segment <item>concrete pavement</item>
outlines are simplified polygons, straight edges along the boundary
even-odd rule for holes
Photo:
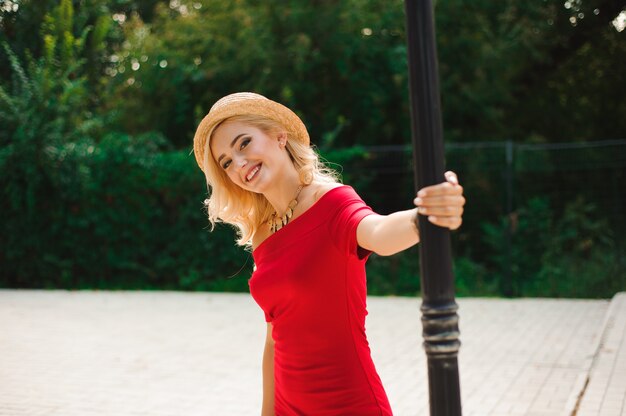
[[[604,320],[602,335],[593,362],[585,388],[580,396],[576,416],[591,416],[595,415],[610,416],[626,416],[626,293],[619,293],[613,299]]]
[[[265,332],[264,315],[248,294],[162,292],[90,292],[0,290],[0,416],[65,415],[165,416],[194,415],[259,415],[261,396],[261,362]],[[610,304],[604,300],[505,299],[458,298],[462,347],[459,358],[464,416],[530,415],[571,415],[578,409],[578,416],[595,415],[625,416],[626,368],[625,332],[626,296],[620,295]],[[419,298],[369,297],[366,327],[376,365],[396,416],[428,415],[426,360],[421,344]]]

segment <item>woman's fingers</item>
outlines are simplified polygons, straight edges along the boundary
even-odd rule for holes
[[[466,201],[462,195],[456,195],[454,196],[436,196],[418,197],[414,199],[415,205],[422,206],[464,206]]]
[[[433,185],[426,187],[422,188],[418,193],[418,197],[429,195],[427,196],[446,195],[462,195],[463,191],[463,187],[459,184],[457,175],[452,171],[448,171],[444,173],[446,181],[439,184]]]
[[[462,195],[463,191],[463,187],[457,184],[453,184],[449,182],[444,182],[442,183],[422,188],[418,193],[418,197],[428,196],[449,195]]]
[[[452,217],[456,216],[460,217],[463,213],[463,208],[459,206],[453,206],[433,207],[429,207],[420,206],[418,209],[419,214],[426,215],[431,215],[445,217]]]
[[[427,216],[429,221],[434,224],[451,230],[455,230],[461,226],[462,222],[463,207],[466,201],[463,195],[463,187],[459,184],[457,175],[453,171],[448,171],[444,174],[446,182],[426,187],[421,189],[414,200],[415,205],[418,207],[418,213]]]
[[[441,217],[430,215],[432,216],[428,216],[428,220],[432,223],[439,226],[451,229],[449,230],[454,230],[458,229],[461,225],[462,221],[461,217]]]
[[[457,175],[452,171],[448,171],[444,173],[446,180],[454,185],[458,185],[459,183]]]

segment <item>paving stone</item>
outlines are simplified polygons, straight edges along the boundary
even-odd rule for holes
[[[599,347],[589,373],[587,386],[580,398],[580,402],[576,416],[581,416],[598,414],[603,416],[607,415],[626,416],[626,293],[622,292],[616,295],[612,300],[604,321]]]
[[[266,326],[261,311],[248,294],[210,293],[0,290],[0,416],[64,415],[99,416],[259,415],[262,396],[261,363]],[[560,416],[572,409],[590,369],[594,347],[599,341],[609,303],[603,300],[505,299],[460,298],[459,309],[462,346],[459,355],[462,400],[465,416],[529,415]],[[396,416],[428,415],[428,392],[425,354],[422,347],[420,299],[399,297],[369,297],[366,327],[373,357]],[[609,396],[598,401],[584,395],[578,416],[597,406],[623,413],[624,372],[626,361],[623,354],[626,310],[610,322],[615,329],[621,325],[622,332],[605,338],[603,355],[595,361],[597,377],[592,377],[585,394],[596,391],[593,383],[599,383],[603,392],[612,385]]]

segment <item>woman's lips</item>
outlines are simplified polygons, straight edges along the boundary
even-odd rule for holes
[[[259,163],[259,164],[250,169],[250,170],[246,176],[246,181],[249,182],[255,178],[259,171],[261,167],[261,163]]]

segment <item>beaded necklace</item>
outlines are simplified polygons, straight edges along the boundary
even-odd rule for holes
[[[275,211],[270,218],[268,222],[272,233],[276,232],[288,224],[289,220],[293,216],[293,212],[295,208],[298,203],[298,197],[304,185],[300,185],[293,200],[288,204],[288,208],[282,216],[278,216],[278,213]]]

